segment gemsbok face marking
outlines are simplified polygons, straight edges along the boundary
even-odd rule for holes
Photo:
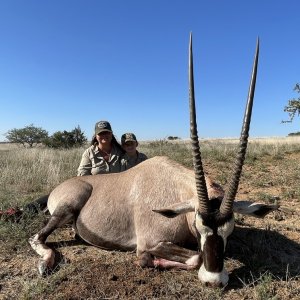
[[[214,286],[227,285],[228,275],[224,267],[224,253],[228,237],[234,229],[234,211],[258,217],[262,217],[271,211],[277,209],[277,205],[268,205],[246,201],[235,201],[236,194],[245,156],[251,116],[258,60],[259,42],[257,45],[247,102],[238,152],[226,192],[216,183],[204,175],[197,132],[193,72],[192,37],[190,35],[189,60],[189,83],[192,149],[194,166],[194,172],[165,157],[154,157],[122,173],[106,174],[71,178],[58,186],[49,194],[48,205],[51,217],[47,225],[29,240],[30,245],[42,257],[38,267],[42,275],[54,266],[54,251],[47,246],[45,242],[48,236],[57,228],[71,221],[78,235],[87,242],[98,247],[115,250],[137,250],[137,264],[142,267],[149,267],[191,269],[199,269],[198,275],[201,282]],[[198,244],[200,252],[183,247]]]
[[[195,218],[195,229],[199,238],[198,242],[199,246],[199,250],[202,256],[202,264],[199,270],[198,277],[202,282],[218,286],[225,285],[228,281],[228,274],[224,267],[224,254],[228,237],[232,232],[234,228],[234,219],[232,214],[229,218],[218,219],[218,216],[213,215],[211,216],[201,216],[197,211]]]

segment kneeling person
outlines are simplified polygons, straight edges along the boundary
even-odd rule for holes
[[[135,166],[141,162],[147,159],[147,157],[145,154],[138,152],[136,148],[137,148],[138,144],[136,137],[133,133],[124,133],[121,138],[121,142],[122,146],[126,153],[124,155],[121,160],[121,171],[124,171],[129,169]]]

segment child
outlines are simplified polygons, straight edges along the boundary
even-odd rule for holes
[[[146,155],[137,151],[136,149],[138,145],[138,143],[136,137],[133,133],[126,133],[122,135],[121,139],[121,143],[123,148],[126,152],[121,160],[121,171],[124,171],[130,169],[130,168],[135,166],[141,162],[147,159]]]

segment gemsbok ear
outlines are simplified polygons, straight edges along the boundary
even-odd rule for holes
[[[164,216],[169,218],[173,218],[179,215],[195,211],[195,206],[192,201],[188,201],[184,202],[181,202],[162,209],[153,209],[152,211],[156,213],[158,213]]]
[[[280,205],[268,205],[261,203],[257,203],[249,201],[237,201],[235,200],[233,204],[233,211],[236,213],[244,214],[245,215],[249,215],[258,218],[262,218],[266,216],[269,213],[278,209]]]

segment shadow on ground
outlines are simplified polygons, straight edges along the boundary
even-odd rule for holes
[[[244,283],[248,283],[259,277],[266,272],[274,276],[279,279],[284,279],[297,276],[300,274],[300,245],[294,241],[275,231],[236,226],[234,231],[228,242],[226,253],[226,257],[239,261],[242,265],[242,267],[233,270],[230,276],[230,287],[237,288],[242,287]]]

